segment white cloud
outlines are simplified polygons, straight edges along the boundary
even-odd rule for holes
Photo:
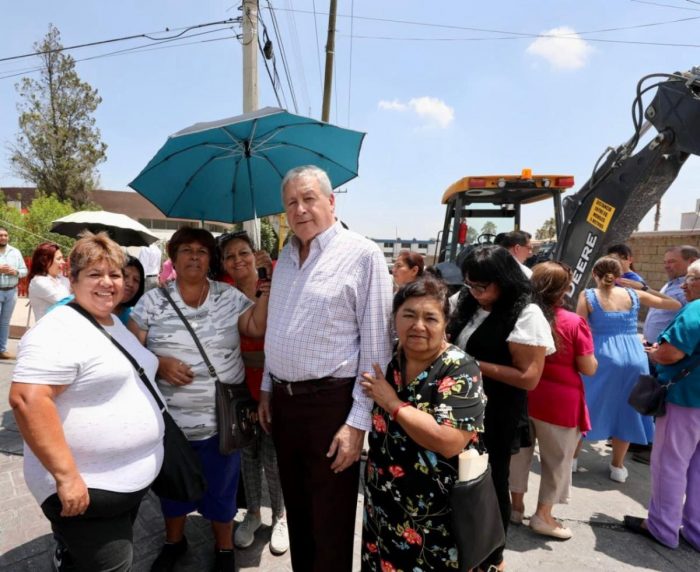
[[[454,109],[441,100],[434,97],[425,96],[417,98],[412,98],[407,103],[403,103],[397,100],[381,100],[377,106],[381,109],[403,112],[411,111],[428,122],[429,124],[443,128],[447,128],[454,120]]]
[[[400,111],[408,111],[408,106],[402,103],[397,100],[387,101],[382,99],[379,103],[379,107],[380,109]]]
[[[562,26],[542,33],[542,37],[538,38],[528,46],[527,53],[544,58],[554,69],[578,69],[584,67],[593,51],[592,47],[571,28],[567,26]]]

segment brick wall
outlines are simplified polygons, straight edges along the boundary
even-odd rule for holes
[[[691,245],[700,248],[700,230],[678,231],[642,232],[634,233],[626,243],[632,250],[634,257],[634,266],[637,272],[642,276],[652,288],[659,289],[668,279],[663,267],[663,255],[670,246]]]

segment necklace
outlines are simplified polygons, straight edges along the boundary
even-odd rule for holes
[[[201,290],[198,302],[196,308],[194,319],[190,321],[193,329],[197,329],[200,324],[199,322],[200,312],[201,308],[203,304],[203,300],[205,292],[208,282],[205,280]],[[185,309],[190,308],[185,301],[183,296],[180,290],[178,285],[176,284],[177,289],[181,299],[186,307]]]

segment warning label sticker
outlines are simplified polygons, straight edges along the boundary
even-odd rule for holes
[[[597,198],[593,202],[589,213],[586,220],[592,225],[605,233],[606,231],[615,211],[615,207]]]

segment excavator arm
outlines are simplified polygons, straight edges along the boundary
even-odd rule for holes
[[[579,292],[587,286],[594,261],[604,253],[610,244],[626,241],[652,207],[657,203],[673,182],[690,154],[700,155],[700,67],[685,73],[651,75],[640,80],[633,106],[635,134],[627,143],[606,152],[594,169],[593,174],[580,190],[563,200],[563,221],[554,258],[567,263],[573,269],[574,279],[568,294],[571,303],[575,303]],[[635,154],[634,150],[645,131],[653,125],[658,134]],[[657,86],[655,97],[644,112],[645,123],[642,117],[642,97],[644,93]],[[663,76],[663,81],[644,88],[644,81]]]

